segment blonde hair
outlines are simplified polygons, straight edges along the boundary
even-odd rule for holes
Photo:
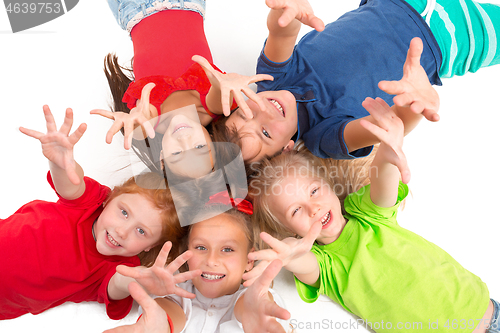
[[[302,143],[296,149],[262,161],[257,165],[252,165],[252,172],[249,177],[249,195],[253,202],[254,212],[252,217],[254,236],[258,249],[268,248],[268,246],[260,240],[259,234],[263,231],[280,240],[289,237],[297,237],[294,233],[282,224],[273,213],[269,205],[269,197],[273,192],[273,188],[289,177],[305,177],[318,179],[327,183],[330,188],[338,197],[343,207],[343,202],[347,195],[356,191],[369,183],[370,166],[375,154],[373,151],[368,157],[351,160],[322,159],[313,155]]]
[[[162,247],[167,241],[171,241],[173,245],[169,255],[168,261],[175,259],[178,255],[179,241],[184,235],[186,231],[181,227],[179,221],[171,193],[166,184],[164,177],[154,172],[148,172],[135,177],[131,177],[121,185],[114,187],[105,202],[105,205],[112,200],[122,194],[139,194],[145,197],[154,207],[160,211],[160,216],[162,223],[162,231],[159,244],[148,251],[143,251],[138,255],[142,265],[150,267],[153,264]]]
[[[227,210],[227,207],[224,205],[214,204],[207,207],[202,210],[202,214],[208,218],[216,218],[221,215],[227,215],[231,218],[233,222],[239,224],[245,235],[248,242],[248,246],[247,251],[250,252],[255,246],[254,235],[253,231],[252,222],[250,218],[247,214],[240,212],[234,208]],[[196,223],[185,227],[186,233],[181,244],[180,249],[181,253],[188,249],[189,236],[191,232],[192,228]],[[188,270],[187,262],[179,268],[180,273],[181,272],[189,271]],[[202,223],[205,219],[200,219],[198,223]]]

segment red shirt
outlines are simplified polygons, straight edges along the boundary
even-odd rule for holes
[[[109,194],[110,189],[85,176],[86,191],[79,199],[69,201],[60,197],[56,203],[37,200],[23,206],[11,216],[4,220],[0,220],[0,266],[2,270],[0,277],[0,319],[11,319],[27,313],[37,314],[68,301],[77,303],[85,301],[95,301],[106,304],[107,315],[112,319],[120,319],[129,314],[133,301],[130,296],[122,300],[115,301],[108,298],[107,287],[109,281],[116,271],[116,266],[120,264],[137,267],[140,263],[138,256],[131,257],[105,256],[98,254],[92,232],[92,225],[103,209],[102,204]],[[51,186],[55,189],[49,172],[47,178]]]
[[[122,100],[131,109],[136,106],[136,102],[141,96],[142,89],[147,83],[152,82],[156,84],[150,95],[150,103],[156,107],[157,111],[161,112],[160,106],[172,92],[184,90],[196,90],[200,95],[200,101],[207,113],[214,119],[221,117],[210,112],[206,104],[206,96],[210,89],[211,84],[202,67],[191,60],[193,55],[201,55],[212,63],[212,57],[204,31],[202,16],[196,12],[183,10],[165,10],[149,16],[140,21],[131,31],[131,36],[134,46],[133,70],[136,81],[131,83]],[[222,71],[212,64],[214,68],[220,72]],[[234,103],[231,108],[235,108],[238,104]]]

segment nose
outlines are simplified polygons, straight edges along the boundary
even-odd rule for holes
[[[130,231],[130,227],[125,225],[121,225],[115,228],[115,230],[116,234],[122,239],[126,239]]]
[[[177,140],[181,146],[183,150],[187,150],[191,148],[190,146],[191,140],[191,134],[189,133],[185,133],[179,136],[178,136]]]
[[[219,265],[219,255],[217,251],[210,251],[207,258],[207,265],[210,267],[215,267]]]
[[[310,217],[314,217],[319,212],[321,208],[319,204],[315,203],[311,203],[309,207],[309,213]]]

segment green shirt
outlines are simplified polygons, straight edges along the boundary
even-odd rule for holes
[[[371,201],[369,185],[348,196],[345,201],[347,223],[338,239],[332,243],[325,245],[314,244],[312,250],[318,261],[320,269],[319,289],[305,284],[295,278],[300,297],[307,302],[314,302],[320,294],[325,294],[350,312],[364,319],[367,327],[379,331],[425,332],[429,331],[448,332],[472,332],[486,311],[489,303],[489,293],[486,285],[476,276],[465,269],[442,249],[412,232],[400,227],[396,220],[397,212],[400,202],[408,195],[408,187],[400,182],[397,204],[393,207],[387,208],[378,207]]]

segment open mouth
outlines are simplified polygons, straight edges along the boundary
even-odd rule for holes
[[[216,281],[221,279],[225,277],[226,276],[225,274],[207,273],[206,274],[205,272],[201,274],[201,277],[208,280],[212,281]]]
[[[328,225],[331,220],[331,211],[330,211],[326,213],[321,220],[321,221],[323,228],[324,228]]]
[[[283,117],[285,117],[285,114],[284,109],[281,104],[277,101],[273,99],[271,99],[269,100],[271,104],[273,104]]]
[[[107,231],[107,238],[109,242],[113,245],[117,247],[120,247],[121,246]]]
[[[173,132],[171,133],[173,134],[179,131],[181,131],[185,129],[191,128],[192,127],[184,123],[180,123],[182,124],[179,124],[175,127]]]

